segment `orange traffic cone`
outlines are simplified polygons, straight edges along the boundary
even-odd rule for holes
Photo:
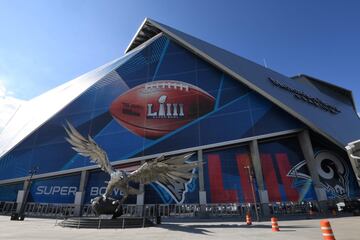
[[[251,215],[248,213],[246,215],[246,224],[248,225],[252,225]]]
[[[335,240],[335,238],[329,221],[327,220],[322,220],[320,223],[322,233],[323,237],[324,240]]]
[[[273,232],[277,232],[280,231],[278,224],[278,219],[276,217],[272,217],[271,220],[272,226],[272,230]]]

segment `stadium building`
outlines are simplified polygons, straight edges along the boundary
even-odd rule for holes
[[[127,199],[127,204],[243,204],[256,202],[263,205],[277,202],[328,201],[360,198],[360,191],[356,175],[356,166],[352,166],[345,148],[349,143],[360,139],[360,124],[351,91],[306,75],[299,75],[290,78],[170,27],[146,18],[126,50],[124,56],[49,91],[22,105],[0,134],[0,212],[21,205],[25,197],[28,205],[42,204],[86,206],[92,198],[104,193],[109,176],[76,152],[66,140],[64,126],[68,121],[85,136],[90,135],[107,153],[109,159],[116,168],[133,171],[142,163],[163,154],[168,156],[189,152],[196,152],[191,158],[204,163],[197,171],[197,177],[188,182],[182,195],[170,190],[161,184],[155,183],[138,187],[145,189],[144,193]],[[121,192],[114,190],[114,197],[121,198]]]

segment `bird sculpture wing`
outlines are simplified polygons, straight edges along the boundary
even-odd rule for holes
[[[89,136],[88,135],[88,139],[87,139],[80,134],[68,121],[67,123],[67,127],[64,126],[65,130],[69,136],[65,138],[70,144],[71,144],[73,149],[81,155],[87,157],[89,157],[91,162],[95,163],[104,171],[110,174],[114,172],[114,170],[111,165],[108,159],[106,152]]]
[[[170,191],[179,203],[183,197],[183,192],[185,191],[186,185],[191,179],[195,175],[192,170],[200,165],[198,161],[188,162],[187,161],[194,153],[187,154],[171,157],[166,159],[163,155],[153,160],[144,163],[136,170],[132,172],[128,176],[128,180],[145,184],[153,182],[157,182],[161,184]]]

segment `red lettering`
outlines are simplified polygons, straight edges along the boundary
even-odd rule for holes
[[[244,198],[244,202],[249,202],[253,203],[254,201],[253,195],[251,187],[250,177],[249,174],[249,170],[245,167],[249,167],[250,165],[250,159],[248,154],[239,154],[241,155],[237,155],[236,159],[237,159],[238,170],[240,178],[241,184],[242,189]]]
[[[231,203],[238,202],[237,195],[237,191],[235,190],[225,190],[223,186],[222,171],[221,166],[221,162],[220,158],[218,154],[210,154],[207,156],[208,160],[208,169],[210,188],[211,202],[214,203]]]
[[[270,154],[261,154],[260,158],[263,172],[263,175],[268,193],[269,199],[272,202],[278,202],[282,201],[277,180],[274,167],[272,162],[272,158]]]
[[[278,153],[277,155],[276,153],[276,158],[279,170],[279,171],[283,184],[287,199],[287,200],[292,201],[296,201],[299,199],[299,195],[297,191],[297,190],[292,187],[292,181],[293,179],[287,176],[287,173],[290,171],[291,167],[288,158],[287,154],[283,153]]]

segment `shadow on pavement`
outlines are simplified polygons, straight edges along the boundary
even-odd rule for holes
[[[193,225],[188,226],[190,225],[183,226],[185,225],[171,224],[159,224],[161,225],[156,225],[156,227],[167,229],[173,231],[186,232],[190,233],[207,235],[210,233],[214,233],[208,230],[202,228],[204,228],[204,227]]]
[[[156,225],[156,227],[167,229],[171,231],[178,231],[191,233],[208,235],[210,233],[214,233],[211,231],[207,229],[218,228],[226,228],[230,229],[241,228],[247,229],[245,228],[251,229],[255,228],[262,229],[267,229],[271,230],[271,225],[259,224],[255,224],[250,226],[243,224],[189,224],[185,225],[179,224],[175,224],[163,223],[165,224]],[[280,224],[280,231],[289,232],[296,231],[296,228],[315,228],[312,226],[299,226],[293,225],[289,226],[281,226]]]

